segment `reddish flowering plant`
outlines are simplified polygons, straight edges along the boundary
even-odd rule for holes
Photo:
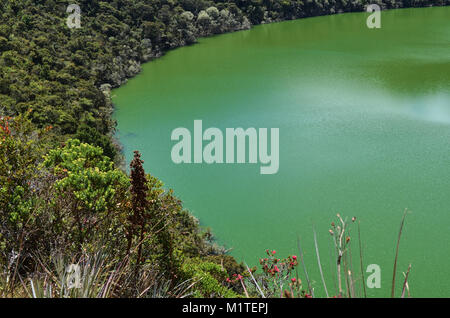
[[[258,259],[263,273],[256,273],[256,266],[249,270],[249,272],[241,274],[234,274],[225,280],[229,285],[233,284],[234,287],[241,286],[246,296],[279,297],[299,297],[306,298],[311,297],[302,287],[302,283],[298,275],[297,269],[298,263],[298,259],[296,255],[292,255],[285,258],[279,258],[275,257],[276,251],[266,249],[266,257]]]
[[[272,276],[280,275],[284,277],[286,276],[289,277],[293,269],[298,265],[297,258],[295,255],[282,259],[276,258],[274,256],[276,253],[276,251],[272,251],[266,250],[267,257],[263,259],[260,259],[260,264],[264,273],[269,274]]]
[[[274,250],[266,250],[267,257],[259,259],[259,261],[262,268],[265,281],[269,281],[266,285],[271,291],[274,296],[278,295],[286,297],[305,297],[305,293],[302,289],[302,283],[298,276],[297,268],[298,264],[298,259],[296,255],[292,255],[285,258],[279,258],[275,257],[276,251]]]
[[[244,280],[244,276],[243,276],[240,274],[234,274],[233,273],[232,278],[227,278],[226,281],[227,283],[232,284],[240,284],[244,292],[245,296],[249,298],[250,296],[247,290],[246,285]],[[250,271],[252,271],[251,269]]]
[[[227,278],[226,281],[229,283],[236,283],[242,281],[244,277],[242,275],[238,274],[233,274],[231,278]]]
[[[9,126],[9,121],[11,118],[6,116],[4,117],[0,117],[0,129],[2,133],[2,135],[10,135],[11,133]],[[2,136],[3,138],[4,140],[6,136]]]

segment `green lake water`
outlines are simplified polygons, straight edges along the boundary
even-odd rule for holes
[[[360,220],[365,264],[379,264],[381,268],[382,289],[368,289],[369,295],[389,296],[397,235],[404,208],[410,209],[400,245],[398,283],[402,284],[402,274],[411,262],[410,286],[412,297],[449,296],[450,287],[450,7],[384,11],[381,15],[381,29],[368,29],[366,25],[367,12],[318,17],[257,26],[250,30],[201,39],[198,44],[174,50],[163,57],[144,65],[141,73],[113,93],[119,138],[123,145],[128,165],[134,149],[142,152],[146,170],[164,181],[183,201],[186,208],[199,218],[202,225],[211,227],[219,242],[232,249],[231,254],[252,265],[256,265],[267,249],[276,249],[278,255],[298,254],[297,235],[301,238],[306,263],[318,295],[323,293],[314,247],[313,226],[317,230],[319,249],[330,293],[335,295],[332,241],[328,230],[337,213]],[[277,175],[260,175],[259,164],[174,164],[171,159],[171,131],[178,127],[186,127],[192,131],[194,119],[203,119],[203,127],[234,128],[280,128],[280,166]],[[359,261],[355,255],[355,271]]]

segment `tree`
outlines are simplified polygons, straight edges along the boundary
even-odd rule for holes
[[[133,235],[137,229],[140,231],[139,236],[137,260],[138,265],[141,261],[143,240],[144,240],[145,229],[150,216],[146,214],[149,207],[149,202],[147,199],[149,188],[147,185],[147,180],[143,166],[142,167],[143,162],[140,158],[141,154],[137,151],[134,151],[134,159],[131,161],[130,166],[131,200],[132,211],[133,213],[130,220],[131,226],[128,239],[128,252],[130,251]]]
[[[77,249],[90,248],[90,243],[95,239],[102,238],[106,240],[119,234],[112,229],[118,226],[117,222],[120,218],[120,207],[125,203],[127,190],[130,185],[126,174],[115,168],[111,159],[103,155],[103,149],[84,143],[76,139],[69,139],[65,146],[51,150],[45,157],[43,164],[57,179],[54,184],[54,190],[51,201],[55,214],[59,220],[57,226],[61,235],[66,236],[68,241],[74,242]]]
[[[94,146],[97,146],[103,149],[103,153],[107,156],[112,160],[116,159],[117,153],[117,149],[109,137],[102,134],[96,129],[89,126],[85,124],[81,124],[78,129],[75,135],[75,138],[80,140],[81,142],[88,143]]]
[[[48,148],[48,138],[51,127],[47,127],[43,129],[37,129],[28,118],[31,113],[30,109],[26,114],[15,117],[0,116],[0,264],[6,260],[10,261],[11,256],[15,261],[15,270],[18,270],[18,264],[30,265],[30,252],[38,246],[40,238],[44,230],[39,225],[42,212],[40,208],[42,202],[40,195],[45,181],[45,177],[38,164],[42,161],[42,156]]]

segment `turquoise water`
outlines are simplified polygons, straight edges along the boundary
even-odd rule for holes
[[[360,220],[365,264],[379,264],[381,268],[382,288],[369,290],[370,295],[389,296],[396,239],[404,208],[410,209],[400,246],[398,284],[402,284],[402,272],[411,264],[410,285],[412,296],[448,296],[450,277],[449,260],[450,222],[450,7],[382,11],[382,29],[368,29],[365,24],[368,13],[357,13],[328,16],[257,26],[250,30],[200,40],[198,44],[172,51],[163,57],[144,65],[141,73],[113,93],[119,135],[128,163],[135,149],[142,151],[146,170],[164,181],[183,201],[185,206],[206,226],[211,227],[219,242],[232,249],[231,255],[255,265],[266,249],[276,249],[279,255],[297,254],[297,236],[301,237],[305,259],[318,294],[323,294],[315,253],[312,227],[316,229],[325,274],[331,293],[335,295],[332,241],[328,230],[337,213]],[[174,164],[171,159],[171,131],[179,126],[193,130],[193,121],[201,118],[204,127],[233,128],[280,128],[280,166],[277,175],[260,175],[259,164]],[[358,259],[355,255],[354,268],[358,268]]]

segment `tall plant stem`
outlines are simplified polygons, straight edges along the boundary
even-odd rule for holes
[[[367,298],[366,290],[364,273],[363,262],[362,246],[361,242],[360,227],[360,223],[358,220],[358,238],[359,242],[360,260],[360,266],[362,282],[364,294],[364,297]]]
[[[392,283],[391,298],[394,298],[395,294],[395,284],[396,274],[398,255],[399,249],[399,245],[402,232],[406,216],[407,212],[407,209],[405,209],[402,219],[398,236],[397,244],[396,248],[396,252],[394,261],[393,276]]]
[[[309,294],[313,296],[314,298],[314,294],[308,274],[306,267],[304,262],[303,253],[300,242],[300,237],[298,237],[297,240],[298,247],[299,251],[300,257],[304,271],[308,286]]]
[[[316,252],[318,263],[319,268],[321,276],[325,291],[327,298],[329,297],[329,296],[326,285],[325,281],[321,264],[319,252],[315,229],[313,229],[314,235],[314,239]]]

